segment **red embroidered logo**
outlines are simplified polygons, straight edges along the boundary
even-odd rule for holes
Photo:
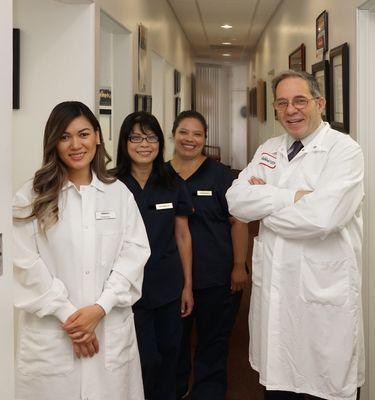
[[[276,167],[276,156],[272,154],[264,152],[261,154],[259,165],[263,165],[271,169],[277,168]]]

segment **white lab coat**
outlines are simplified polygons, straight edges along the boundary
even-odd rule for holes
[[[260,146],[250,164],[240,174],[227,193],[230,214],[245,222],[260,220],[259,236],[254,240],[252,267],[252,292],[249,318],[250,338],[249,352],[251,366],[260,373],[260,382],[270,390],[279,390],[305,393],[330,400],[355,400],[356,388],[364,383],[364,361],[361,298],[361,268],[362,222],[361,208],[363,196],[363,156],[359,145],[348,136],[331,129],[328,123],[322,123],[312,141],[289,163],[287,156],[287,135],[272,138]],[[313,191],[294,204],[294,195],[297,190],[308,190]],[[263,179],[266,185],[249,185],[248,180],[253,176]]]
[[[140,364],[131,305],[140,298],[143,278],[143,269],[150,253],[147,236],[141,216],[131,193],[120,181],[105,185],[94,175],[90,185],[81,187],[79,192],[70,181],[62,190],[59,199],[59,221],[47,231],[46,237],[38,233],[37,222],[18,222],[14,224],[14,244],[15,305],[23,310],[20,323],[16,362],[16,400],[144,400]],[[96,303],[101,305],[107,313],[96,329],[100,350],[94,357],[77,359],[74,355],[71,340],[60,326],[77,308]],[[15,196],[14,215],[29,215],[30,209],[19,209],[30,204],[33,196],[32,185],[29,181]]]

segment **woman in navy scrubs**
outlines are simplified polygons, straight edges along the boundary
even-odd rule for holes
[[[195,213],[188,217],[193,246],[193,290],[195,304],[193,314],[184,320],[184,331],[178,368],[177,389],[177,399],[187,398],[189,378],[191,369],[190,352],[190,337],[193,321],[195,320],[197,335],[197,346],[194,359],[194,375],[192,393],[192,400],[224,400],[227,388],[226,371],[229,338],[240,303],[241,293],[248,281],[245,264],[248,242],[247,225],[237,220],[229,215],[225,194],[233,180],[232,173],[226,166],[205,156],[203,150],[207,133],[207,125],[203,116],[195,111],[183,111],[176,119],[173,126],[173,133],[175,144],[175,155],[170,164],[173,168],[186,182],[193,199]]]
[[[134,196],[144,221],[151,248],[151,255],[145,267],[142,291],[142,297],[133,307],[138,342],[140,354],[146,400],[175,400],[176,390],[176,370],[182,332],[182,318],[191,314],[193,306],[192,281],[192,257],[191,238],[188,225],[188,216],[193,213],[192,203],[184,181],[166,169],[163,158],[164,138],[160,125],[155,117],[145,112],[135,112],[126,117],[121,127],[118,148],[116,173],[118,178],[128,186]]]

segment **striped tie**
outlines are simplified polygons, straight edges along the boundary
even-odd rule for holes
[[[297,155],[300,150],[304,147],[301,141],[298,140],[293,143],[289,150],[288,156],[288,160],[290,161]]]

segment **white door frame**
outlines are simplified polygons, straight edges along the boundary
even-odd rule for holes
[[[369,0],[357,10],[357,74],[358,78],[357,93],[357,103],[358,117],[357,136],[364,153],[365,163],[365,191],[366,195],[364,203],[364,227],[363,278],[363,297],[365,332],[366,360],[366,383],[361,394],[361,400],[371,400],[375,398],[375,356],[375,271],[373,267],[375,262],[375,248],[373,244],[375,240],[375,181],[371,175],[375,169],[375,160],[373,156],[375,152],[375,138],[373,132],[375,124],[374,110],[375,106],[375,78],[373,72],[375,68],[375,46],[373,38],[375,34],[375,0]]]
[[[11,212],[12,196],[11,161],[12,147],[12,52],[13,0],[1,0],[0,5],[0,85],[1,89],[0,94],[0,128],[2,135],[0,150],[0,228],[3,243],[2,247],[3,271],[0,276],[0,391],[0,399],[5,400],[14,400],[14,376],[13,323],[12,269],[11,258]]]

